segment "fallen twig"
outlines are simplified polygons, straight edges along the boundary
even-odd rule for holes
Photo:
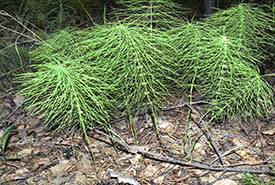
[[[184,102],[183,104],[175,105],[176,106],[165,107],[162,109],[160,110],[165,111],[166,111],[175,109],[185,107],[187,103]],[[204,104],[209,104],[209,102],[205,101],[201,100],[203,101],[191,102],[190,106],[191,105]]]
[[[196,115],[200,120],[200,121],[197,125],[200,127],[199,123],[202,123],[204,128],[204,129],[202,129],[200,128],[206,137],[212,147],[217,155],[221,164],[223,165],[225,164],[222,158],[222,156],[219,151],[216,143],[214,139],[213,139],[209,130],[207,127],[205,122],[200,115],[197,110],[196,110],[189,104],[185,102],[182,103],[187,106],[192,112],[196,114]],[[203,130],[205,129],[205,131]],[[204,132],[206,131],[206,133]]]
[[[232,152],[241,148],[242,147],[238,146],[236,147],[235,147],[231,149],[230,150],[225,152],[225,153],[222,154],[222,158],[223,157],[232,153]],[[219,157],[217,157],[217,158],[213,160],[211,164],[214,164],[215,161],[219,159]]]
[[[131,146],[117,139],[112,137],[97,129],[93,129],[94,131],[107,137],[111,139],[119,144],[123,146],[127,149],[127,151],[131,152],[131,150],[133,150],[139,152],[148,157],[154,158],[155,159],[172,163],[184,166],[206,170],[217,171],[232,172],[245,173],[264,174],[275,176],[275,172],[269,171],[257,170],[243,169],[237,168],[233,168],[221,166],[212,166],[208,165],[196,164],[190,162],[186,162],[178,159],[174,159],[169,157],[158,154],[144,150],[143,149]]]

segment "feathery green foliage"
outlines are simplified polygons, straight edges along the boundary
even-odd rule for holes
[[[271,6],[274,2],[274,0],[220,0],[218,1],[217,2],[217,7],[223,9],[225,9],[241,3],[255,3],[263,5],[265,5],[263,4]]]
[[[88,17],[83,7],[88,10],[88,14],[96,15],[100,14],[101,15],[103,11],[105,4],[111,4],[112,0],[68,0],[26,0],[24,1],[18,0],[14,2],[13,6],[11,2],[8,3],[0,2],[0,7],[8,12],[13,15],[20,14],[26,14],[26,18],[35,25],[49,32],[53,32],[53,31],[62,29],[72,25],[80,15],[82,20]],[[11,10],[7,9],[6,7],[11,7]],[[19,11],[15,13],[11,11],[17,11],[15,10]]]
[[[149,108],[154,109],[155,106],[159,107],[159,104],[166,94],[168,95],[169,82],[176,80],[171,76],[176,73],[171,68],[172,64],[172,48],[167,44],[164,37],[159,32],[154,31],[153,37],[150,33],[146,32],[147,28],[136,27],[132,27],[127,24],[115,23],[96,27],[87,33],[87,37],[83,37],[83,41],[80,42],[81,50],[88,59],[91,65],[95,65],[99,68],[105,71],[104,76],[115,84],[117,84],[116,98],[120,102],[118,106],[121,110],[128,111],[139,111],[144,108]]]
[[[151,33],[147,32],[148,28],[139,26],[135,27],[129,24],[113,23],[95,27],[91,30],[88,30],[87,36],[82,37],[83,41],[80,41],[80,49],[84,54],[90,65],[94,65],[103,70],[102,78],[108,79],[111,82],[116,85],[117,92],[116,90],[113,96],[118,102],[116,112],[119,111],[123,114],[128,114],[133,135],[136,137],[135,131],[131,116],[132,113],[136,114],[143,112],[152,111],[154,117],[156,120],[156,113],[159,107],[161,107],[162,103],[169,94],[168,88],[177,80],[173,77],[177,74],[172,70],[173,62],[172,58],[173,48],[167,44],[165,36],[160,32],[151,30]]]
[[[191,20],[192,21],[184,23],[177,27],[167,31],[168,35],[170,35],[170,44],[174,46],[178,52],[176,56],[177,65],[175,65],[175,71],[178,71],[181,77],[179,77],[179,86],[184,89],[188,89],[190,93],[189,100],[192,104],[193,96],[193,92],[200,89],[196,88],[200,86],[196,83],[198,83],[199,79],[197,79],[198,75],[198,68],[200,64],[200,60],[197,60],[197,56],[201,54],[200,49],[203,45],[203,39],[207,33],[204,29],[203,25],[195,22]],[[187,149],[187,142],[188,142],[187,138],[190,118],[191,114],[191,110],[189,109],[186,119],[185,130],[184,140],[185,144],[185,149]]]
[[[105,129],[109,128],[108,115],[108,106],[112,106],[107,92],[111,90],[111,85],[104,82],[97,77],[98,69],[94,69],[87,65],[83,64],[79,61],[73,59],[64,61],[61,55],[61,57],[47,63],[35,65],[37,71],[28,73],[22,74],[18,79],[23,81],[22,85],[23,89],[20,93],[26,98],[26,104],[28,109],[35,108],[33,114],[40,114],[40,117],[45,117],[47,123],[58,131],[63,128],[67,129],[71,129],[76,126],[79,127],[84,136],[87,143],[95,165],[95,158],[93,152],[92,147],[86,132],[87,127],[93,127],[98,124]]]
[[[201,95],[206,97],[211,103],[209,108],[214,115],[213,119],[217,117],[222,118],[234,116],[246,119],[257,115],[264,116],[270,112],[268,111],[274,109],[274,95],[272,91],[272,87],[260,76],[258,66],[264,55],[262,51],[264,46],[275,47],[270,45],[274,40],[274,35],[268,34],[268,30],[274,31],[272,26],[274,22],[269,15],[257,8],[252,8],[245,4],[241,4],[228,10],[221,11],[199,23],[194,22],[182,24],[181,27],[172,29],[169,33],[175,37],[170,41],[173,43],[178,43],[176,47],[180,50],[180,64],[183,70],[183,87],[197,88]]]
[[[23,7],[23,11],[27,13],[29,21],[30,21],[34,24],[38,26],[45,27],[48,19],[47,13],[49,9],[49,5],[47,4],[47,0],[26,0]]]
[[[75,61],[69,61],[65,62],[57,61],[53,61],[48,63],[36,65],[36,72],[22,74],[19,79],[25,80],[22,85],[24,88],[20,93],[26,97],[27,107],[28,109],[36,107],[34,114],[41,114],[40,117],[46,117],[48,124],[53,126],[58,123],[56,130],[59,130],[63,128],[71,128],[79,124],[83,132],[87,125],[92,128],[97,123],[101,124],[104,128],[106,126],[108,119],[108,97],[106,90],[110,89],[109,85],[99,79],[95,75],[95,70],[88,66]]]
[[[73,59],[80,60],[81,60],[82,56],[82,52],[77,46],[78,42],[81,37],[82,36],[76,33],[78,33],[76,28],[66,28],[66,29],[58,31],[57,32],[50,35],[50,39],[47,40],[38,47],[31,51],[32,59],[36,63],[45,63],[56,60],[56,58],[59,58],[64,61]]]
[[[200,57],[203,58],[203,54],[200,50],[204,47],[204,39],[208,37],[208,32],[204,25],[199,22],[192,21],[183,23],[179,26],[174,28],[167,31],[167,33],[170,37],[169,43],[175,47],[177,52],[175,54],[176,61],[177,65],[175,69],[181,75],[180,80],[181,84],[180,85],[184,87],[196,86],[196,84],[191,83],[197,76],[197,67],[199,67],[201,62]]]
[[[41,113],[42,115],[47,117],[49,124],[59,123],[58,129],[74,125],[73,123],[79,123],[84,129],[86,124],[93,127],[93,123],[106,124],[108,120],[108,115],[107,111],[109,106],[111,106],[109,99],[108,91],[112,91],[113,87],[111,84],[108,84],[99,78],[100,69],[85,64],[81,57],[81,52],[76,48],[76,44],[74,39],[74,35],[70,33],[71,30],[67,29],[56,34],[43,45],[34,50],[32,53],[33,59],[38,63],[33,65],[36,71],[23,74],[19,77],[19,81],[23,80],[23,90],[21,91],[22,95],[27,96],[28,108],[39,106],[34,113]]]
[[[248,55],[250,62],[260,63],[259,59],[265,59],[266,53],[265,51],[266,47],[270,47],[271,52],[275,50],[275,38],[273,34],[269,34],[275,31],[275,21],[272,16],[272,12],[268,13],[264,11],[264,7],[254,4],[240,4],[236,6],[228,9],[219,11],[206,19],[205,22],[207,24],[214,27],[218,27],[219,33],[227,37],[238,39],[239,50],[246,55]]]
[[[249,116],[254,118],[255,114],[263,116],[269,112],[273,107],[274,102],[272,88],[260,75],[258,69],[238,55],[242,54],[236,45],[233,45],[238,43],[238,39],[235,44],[233,40],[225,37],[226,36],[220,36],[220,38],[213,38],[207,42],[204,48],[205,53],[203,61],[198,69],[199,73],[198,78],[203,79],[200,84],[205,94],[211,102],[210,110],[218,116],[224,117],[239,116],[245,119]]]
[[[272,87],[260,76],[258,66],[261,61],[266,58],[264,51],[266,46],[274,49],[275,37],[268,32],[274,31],[274,21],[271,16],[255,5],[245,4],[241,4],[230,9],[218,12],[214,15],[206,19],[207,24],[214,30],[214,26],[219,29],[212,31],[213,35],[209,37],[202,50],[204,50],[204,58],[200,71],[203,75],[199,78],[204,79],[203,85],[206,93],[211,101],[211,109],[216,115],[227,116],[239,116],[245,119],[248,117],[254,117],[255,115],[264,116],[269,113],[270,110],[274,109],[274,95],[272,91]]]
[[[67,20],[71,20],[73,19],[71,15],[76,13],[76,10],[68,3],[71,1],[65,0],[48,0],[47,4],[48,3],[50,11],[46,13],[49,18],[49,21],[50,25],[46,25],[52,29],[61,29],[70,25],[68,23],[69,21]],[[55,27],[56,26],[58,27]]]
[[[26,107],[28,109],[34,108],[33,114],[39,115],[42,118],[46,118],[46,122],[57,131],[64,129],[72,129],[75,127],[79,128],[84,135],[95,164],[95,159],[92,147],[86,132],[88,128],[92,128],[98,123],[108,134],[110,129],[109,120],[109,111],[114,105],[113,100],[110,96],[114,89],[114,85],[106,83],[102,75],[103,71],[95,66],[89,65],[83,60],[82,53],[77,46],[77,31],[68,28],[68,29],[53,34],[51,39],[46,40],[44,44],[40,46],[31,53],[35,62],[33,65],[34,72],[23,73],[16,80],[21,83],[22,91],[19,93],[25,97]]]
[[[171,26],[174,26],[182,22],[181,16],[179,16],[183,14],[184,9],[177,4],[170,0],[146,0],[148,1],[142,0],[121,0],[116,3],[125,8],[114,9],[113,14],[117,17],[124,20],[126,22],[134,24],[136,26],[140,25],[147,26],[152,29],[153,28],[167,28]]]

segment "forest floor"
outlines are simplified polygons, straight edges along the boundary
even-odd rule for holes
[[[185,139],[186,118],[189,108],[180,102],[176,108],[172,106],[176,104],[176,100],[171,100],[171,106],[158,116],[158,123],[162,146],[160,145],[152,119],[149,115],[141,115],[134,118],[138,139],[138,146],[134,144],[128,121],[124,119],[113,121],[112,128],[114,133],[120,137],[121,144],[116,145],[119,157],[109,138],[104,134],[100,128],[91,130],[88,134],[94,150],[98,174],[96,172],[91,155],[88,150],[86,143],[81,134],[76,130],[69,133],[62,131],[57,133],[48,128],[43,121],[31,115],[31,111],[27,112],[19,105],[23,102],[22,97],[11,94],[0,95],[0,107],[1,113],[0,136],[8,125],[15,124],[14,130],[10,135],[6,149],[0,156],[0,184],[19,185],[49,185],[108,185],[122,183],[135,185],[140,184],[144,185],[173,184],[181,185],[188,184],[240,184],[240,180],[244,177],[244,173],[239,173],[238,169],[265,171],[270,171],[274,166],[275,154],[275,113],[265,120],[256,120],[245,122],[240,122],[231,120],[221,123],[214,123],[211,128],[211,142],[206,134],[198,134],[202,125],[200,121],[206,111],[205,104],[194,104],[187,134]],[[257,178],[265,182],[271,182],[272,175],[257,174]],[[212,146],[215,143],[221,157],[220,159]],[[198,139],[192,153],[191,148],[196,138]]]

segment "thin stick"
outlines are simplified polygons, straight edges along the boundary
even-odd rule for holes
[[[205,170],[218,171],[231,172],[246,173],[261,174],[265,174],[273,176],[275,176],[275,172],[270,171],[256,170],[244,169],[234,168],[230,168],[222,166],[212,166],[208,165],[196,164],[190,162],[186,162],[178,159],[175,159],[165,156],[151,152],[143,150],[144,149],[134,147],[127,144],[102,132],[97,129],[93,129],[94,131],[103,135],[107,137],[112,139],[119,144],[125,147],[130,153],[132,149],[133,150],[139,152],[148,157],[163,161],[184,166],[188,166],[188,167],[201,169]]]
[[[202,123],[205,129],[205,131],[202,129],[201,129],[205,135],[207,139],[217,155],[221,164],[223,165],[225,164],[222,158],[222,156],[219,151],[217,145],[215,141],[212,137],[210,132],[206,125],[206,124],[202,118],[201,117],[197,110],[195,110],[192,106],[187,103],[184,102],[183,104],[185,104],[191,111],[195,113],[200,120],[200,123]],[[198,126],[200,125],[198,124],[197,124]],[[206,130],[206,134],[205,132]]]
[[[227,155],[228,155],[234,151],[239,149],[242,147],[238,146],[236,147],[235,147],[231,149],[230,150],[225,152],[225,153],[222,154],[222,158],[223,157]],[[215,164],[213,163],[219,159],[219,158],[218,157],[212,161],[211,164]]]

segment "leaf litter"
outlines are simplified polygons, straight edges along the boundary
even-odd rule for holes
[[[69,134],[64,130],[57,133],[46,127],[42,120],[32,116],[20,107],[8,120],[7,126],[1,119],[1,132],[10,124],[15,124],[16,128],[11,133],[5,152],[1,153],[0,168],[1,184],[89,184],[102,185],[124,183],[135,185],[140,184],[180,184],[220,184],[227,182],[238,184],[240,177],[236,172],[229,172],[225,174],[221,172],[191,168],[190,167],[153,159],[138,151],[146,151],[193,163],[204,164],[220,165],[217,156],[207,141],[205,135],[201,134],[193,153],[190,154],[192,143],[200,130],[195,123],[199,121],[195,114],[192,114],[188,132],[188,146],[185,150],[184,143],[185,120],[188,109],[184,107],[169,110],[158,116],[158,121],[163,147],[161,147],[154,129],[153,124],[148,124],[150,115],[141,115],[135,119],[139,142],[138,146],[133,145],[131,133],[127,120],[120,121],[112,124],[113,132],[120,136],[130,146],[140,149],[128,151],[122,146],[118,146],[120,158],[116,153],[109,139],[93,130],[88,133],[95,152],[96,163],[100,172],[96,174],[91,157],[82,136],[76,131]],[[221,153],[226,167],[239,167],[243,166],[257,170],[268,170],[272,160],[274,151],[274,122],[272,117],[261,122],[260,120],[243,123],[231,121],[213,125],[211,132]],[[1,101],[1,117],[9,116],[20,104],[20,98],[10,96]],[[192,106],[203,115],[204,113],[202,104]],[[271,178],[266,174],[265,179]]]

